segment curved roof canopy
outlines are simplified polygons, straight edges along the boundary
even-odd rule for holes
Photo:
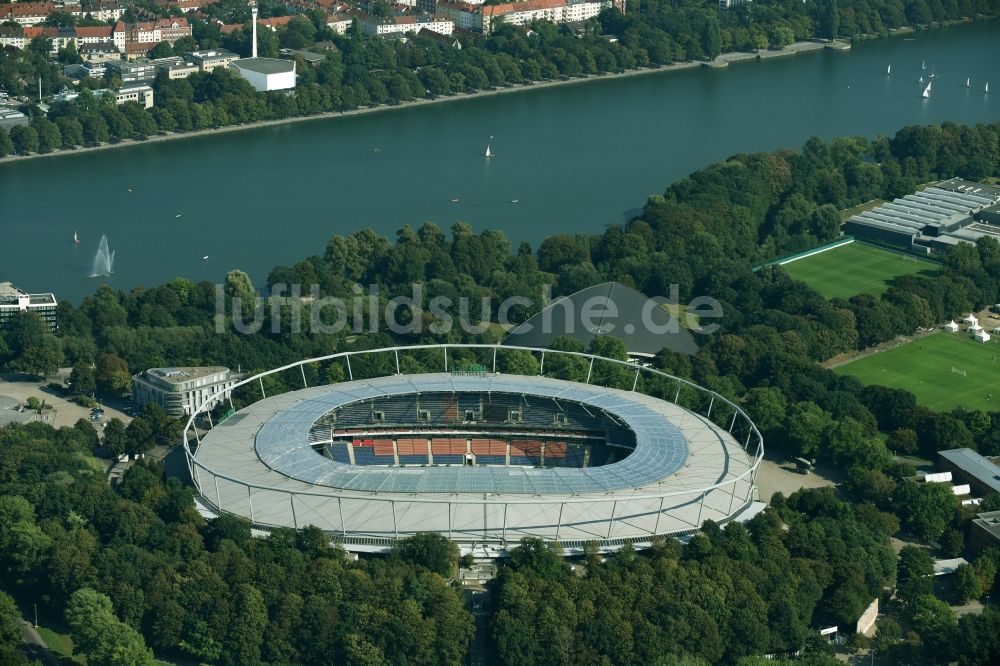
[[[556,338],[564,336],[575,338],[586,347],[599,335],[610,335],[622,341],[631,355],[653,356],[663,349],[692,355],[698,352],[698,346],[694,339],[663,306],[668,301],[663,298],[649,298],[636,290],[616,282],[608,282],[589,287],[555,301],[510,332],[501,344],[531,347],[550,347]]]

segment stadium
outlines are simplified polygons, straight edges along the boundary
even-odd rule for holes
[[[385,551],[395,540],[430,530],[449,537],[464,549],[500,555],[527,535],[562,544],[567,553],[578,552],[590,541],[603,550],[615,550],[628,541],[641,549],[659,535],[690,535],[708,518],[721,524],[741,515],[754,501],[754,481],[763,453],[762,436],[747,415],[732,402],[692,383],[640,365],[581,353],[522,347],[456,344],[397,347],[341,353],[302,361],[243,379],[231,392],[205,401],[228,403],[229,411],[214,416],[203,406],[188,420],[183,446],[199,502],[209,513],[241,515],[259,529],[319,527],[350,551]],[[316,376],[318,367],[337,372],[344,380],[310,387],[306,375]],[[270,396],[266,389],[277,378],[301,388]]]

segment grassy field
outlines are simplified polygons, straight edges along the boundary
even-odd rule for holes
[[[913,274],[934,275],[938,272],[937,264],[914,257],[907,256],[855,242],[783,265],[784,269],[795,279],[803,281],[828,298],[848,298],[859,293],[878,295],[887,290],[889,281],[897,276]]]
[[[856,377],[866,384],[875,384],[908,390],[916,396],[919,403],[934,410],[947,410],[959,406],[971,409],[997,410],[1000,405],[1000,384],[996,381],[1000,368],[1000,346],[994,339],[987,343],[978,343],[966,337],[964,331],[957,334],[938,333],[892,349],[861,358],[836,368],[835,372]],[[952,368],[965,371],[965,376],[953,372]],[[994,392],[993,399],[987,397]]]

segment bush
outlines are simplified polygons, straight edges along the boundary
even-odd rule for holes
[[[78,394],[71,397],[70,400],[76,404],[87,408],[91,408],[97,405],[95,400],[89,396]]]

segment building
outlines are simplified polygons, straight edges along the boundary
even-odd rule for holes
[[[152,108],[154,95],[153,90],[149,85],[141,84],[137,85],[125,86],[114,92],[117,106],[130,102],[138,103],[146,109]]]
[[[983,496],[993,493],[1000,493],[1000,468],[995,464],[980,454],[967,448],[938,451],[940,469],[952,472],[954,477],[970,485],[972,490],[978,495]]]
[[[127,45],[132,44],[153,45],[146,49],[147,51],[157,44],[165,41],[171,44],[182,38],[192,36],[192,28],[186,18],[171,17],[142,22],[127,24],[119,20],[113,29],[113,39],[116,47],[125,54]]]
[[[284,60],[257,56],[257,8],[255,5],[252,9],[252,57],[232,61],[229,66],[234,69],[258,91],[277,91],[294,89],[296,84],[296,64],[294,60]]]
[[[239,55],[229,51],[221,49],[214,50],[198,51],[187,54],[187,59],[197,66],[201,72],[210,72],[219,67],[227,67],[233,62],[239,59]]]
[[[691,355],[698,353],[698,345],[691,334],[672,314],[662,307],[662,299],[651,299],[624,284],[609,282],[588,287],[573,294],[557,299],[527,320],[510,331],[501,344],[540,348],[549,347],[561,336],[573,337],[587,348],[597,336],[605,335],[619,339],[632,357],[652,358],[663,350]]]
[[[30,124],[30,119],[15,108],[7,107],[0,107],[0,129],[9,130],[16,126],[26,126]]]
[[[117,61],[108,61],[106,65],[107,69],[107,76],[118,76],[124,83],[130,83],[145,82],[154,80],[156,76],[156,65],[152,61],[140,59],[132,61],[121,60]]]
[[[92,63],[103,63],[121,60],[121,54],[113,43],[89,43],[78,46],[78,53],[85,62]]]
[[[294,60],[288,60],[258,57],[253,57],[234,61],[229,66],[235,70],[258,91],[276,91],[294,89],[296,82],[296,64]]]
[[[969,550],[974,556],[987,548],[1000,548],[1000,511],[979,513],[972,523],[970,531]]]
[[[49,2],[17,2],[10,4],[0,4],[0,23],[12,22],[24,27],[39,25],[43,23],[51,13],[56,12],[56,6]]]
[[[992,211],[1000,201],[1000,188],[953,178],[851,217],[843,226],[843,231],[858,238],[922,252],[941,251],[961,242],[973,243],[982,236],[1000,236],[1000,229],[991,227]]]
[[[56,312],[57,303],[53,293],[29,294],[21,290],[10,282],[0,282],[0,328],[7,328],[15,315],[19,312],[34,311],[48,326],[50,331],[55,331],[57,327]]]
[[[450,18],[440,15],[413,15],[407,14],[388,17],[379,17],[365,13],[360,22],[361,32],[367,36],[379,36],[398,35],[410,33],[417,33],[424,29],[444,35],[451,35],[456,25]]]
[[[147,404],[154,403],[160,405],[166,413],[174,416],[191,415],[218,391],[225,391],[221,398],[211,402],[206,408],[211,409],[222,399],[228,399],[232,388],[239,379],[239,375],[224,367],[206,367],[153,368],[133,376],[132,398],[137,407],[141,408]]]
[[[240,515],[257,525],[321,529],[348,550],[386,552],[396,540],[421,532],[436,532],[469,550],[500,557],[527,535],[561,546],[567,555],[580,554],[588,541],[606,553],[630,544],[637,549],[649,548],[658,535],[690,534],[708,519],[721,523],[748,520],[764,506],[754,500],[755,477],[763,456],[763,440],[753,422],[735,403],[692,383],[684,406],[644,392],[663,374],[655,370],[585,355],[571,357],[580,362],[617,363],[649,378],[626,390],[544,376],[501,372],[488,350],[465,345],[440,345],[438,368],[396,374],[394,357],[417,350],[404,347],[341,353],[323,360],[344,367],[349,379],[336,385],[311,384],[304,373],[317,359],[308,359],[241,380],[233,389],[254,402],[197,436],[197,448],[185,428],[184,451],[205,513]],[[302,389],[271,395],[266,388],[270,376],[298,377],[302,371]],[[353,380],[350,370],[363,362],[366,366],[386,368],[379,376]],[[565,352],[522,349],[540,364]]]
[[[154,59],[153,62],[158,72],[166,72],[170,80],[185,78],[199,71],[198,65],[188,61],[180,56],[172,56],[164,58]]]
[[[80,79],[89,77],[98,79],[104,77],[106,73],[106,66],[102,63],[85,62],[81,64],[73,64],[64,66],[63,73],[67,77]]]
[[[339,34],[346,34],[350,28],[354,21],[354,17],[346,13],[335,12],[327,15],[325,21],[327,27]]]
[[[283,48],[278,51],[281,55],[291,58],[300,57],[308,64],[312,66],[317,66],[326,59],[326,55],[314,51],[295,49]]]

